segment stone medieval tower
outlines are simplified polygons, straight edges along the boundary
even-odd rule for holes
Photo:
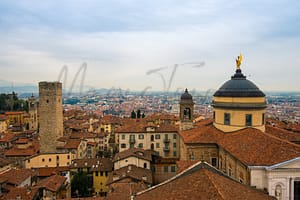
[[[186,89],[184,93],[181,95],[180,104],[180,130],[187,130],[193,128],[193,118],[194,108],[194,104],[193,100],[192,95],[190,95],[187,89]]]
[[[63,121],[62,98],[62,83],[58,82],[39,82],[39,121],[40,129],[39,127],[40,141],[40,153],[56,153],[57,139],[63,136]]]

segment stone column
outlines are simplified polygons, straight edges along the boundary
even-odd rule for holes
[[[295,178],[293,177],[291,177],[290,180],[290,194],[289,195],[291,200],[294,200],[294,182]]]

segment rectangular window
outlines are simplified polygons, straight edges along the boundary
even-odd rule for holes
[[[265,113],[263,113],[262,116],[262,125],[266,124],[265,123]]]
[[[99,175],[97,171],[96,174],[97,177]]]
[[[101,170],[100,175],[101,176],[103,176],[103,172]]]
[[[144,139],[144,135],[142,134],[141,134],[137,137],[140,139]]]
[[[108,172],[106,170],[105,174],[106,178],[108,176]]]
[[[151,171],[153,172],[157,171],[156,170],[155,166],[151,166]]]
[[[173,139],[177,139],[177,134],[173,134]]]
[[[126,144],[124,143],[122,143],[121,146],[121,148],[126,148]]]
[[[173,147],[176,148],[177,147],[177,143],[173,143]]]
[[[171,172],[176,172],[176,166],[171,166]]]
[[[177,152],[175,151],[173,151],[173,156],[176,157],[177,157]]]
[[[160,135],[158,134],[156,134],[155,137],[155,139],[160,139]]]
[[[123,133],[121,136],[122,140],[126,139],[125,138],[125,135]]]
[[[160,148],[160,143],[156,143],[156,148]]]
[[[224,113],[224,125],[230,125],[230,114],[228,113]]]
[[[246,114],[246,126],[252,126],[252,115],[250,114]]]
[[[211,160],[212,166],[217,167],[217,158],[211,158]]]
[[[213,113],[213,118],[215,121],[215,110]]]
[[[168,166],[164,166],[164,172],[168,172]]]

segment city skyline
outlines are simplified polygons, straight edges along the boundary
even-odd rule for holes
[[[86,74],[84,84],[98,88],[118,88],[134,90],[142,90],[148,88],[155,91],[168,89],[173,91],[179,88],[186,88],[204,91],[211,89],[217,89],[234,74],[235,66],[235,59],[242,52],[244,59],[240,68],[248,79],[256,83],[262,91],[300,91],[298,76],[300,72],[298,53],[300,26],[300,3],[296,1],[279,1],[275,3],[270,1],[254,1],[250,2],[228,1],[187,1],[183,3],[179,1],[90,1],[44,1],[42,5],[35,1],[9,1],[0,3],[0,42],[0,64],[1,74],[0,79],[15,83],[25,83],[36,84],[40,81],[56,81],[64,65],[68,66],[69,76],[66,84],[69,88],[75,75],[82,63],[87,62]],[[184,63],[196,63],[188,65],[179,65]],[[179,64],[174,74],[175,64]]]

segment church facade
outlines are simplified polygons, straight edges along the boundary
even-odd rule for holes
[[[300,199],[300,146],[284,139],[276,137],[270,132],[266,132],[266,125],[265,113],[267,105],[265,95],[255,84],[246,78],[238,65],[234,75],[217,90],[214,95],[212,105],[214,109],[213,115],[213,119],[203,120],[197,123],[189,124],[189,128],[185,128],[186,126],[180,128],[180,156],[181,160],[202,160],[210,164],[239,182],[249,185],[266,192],[278,199]],[[184,109],[180,109],[180,119],[184,122]]]

